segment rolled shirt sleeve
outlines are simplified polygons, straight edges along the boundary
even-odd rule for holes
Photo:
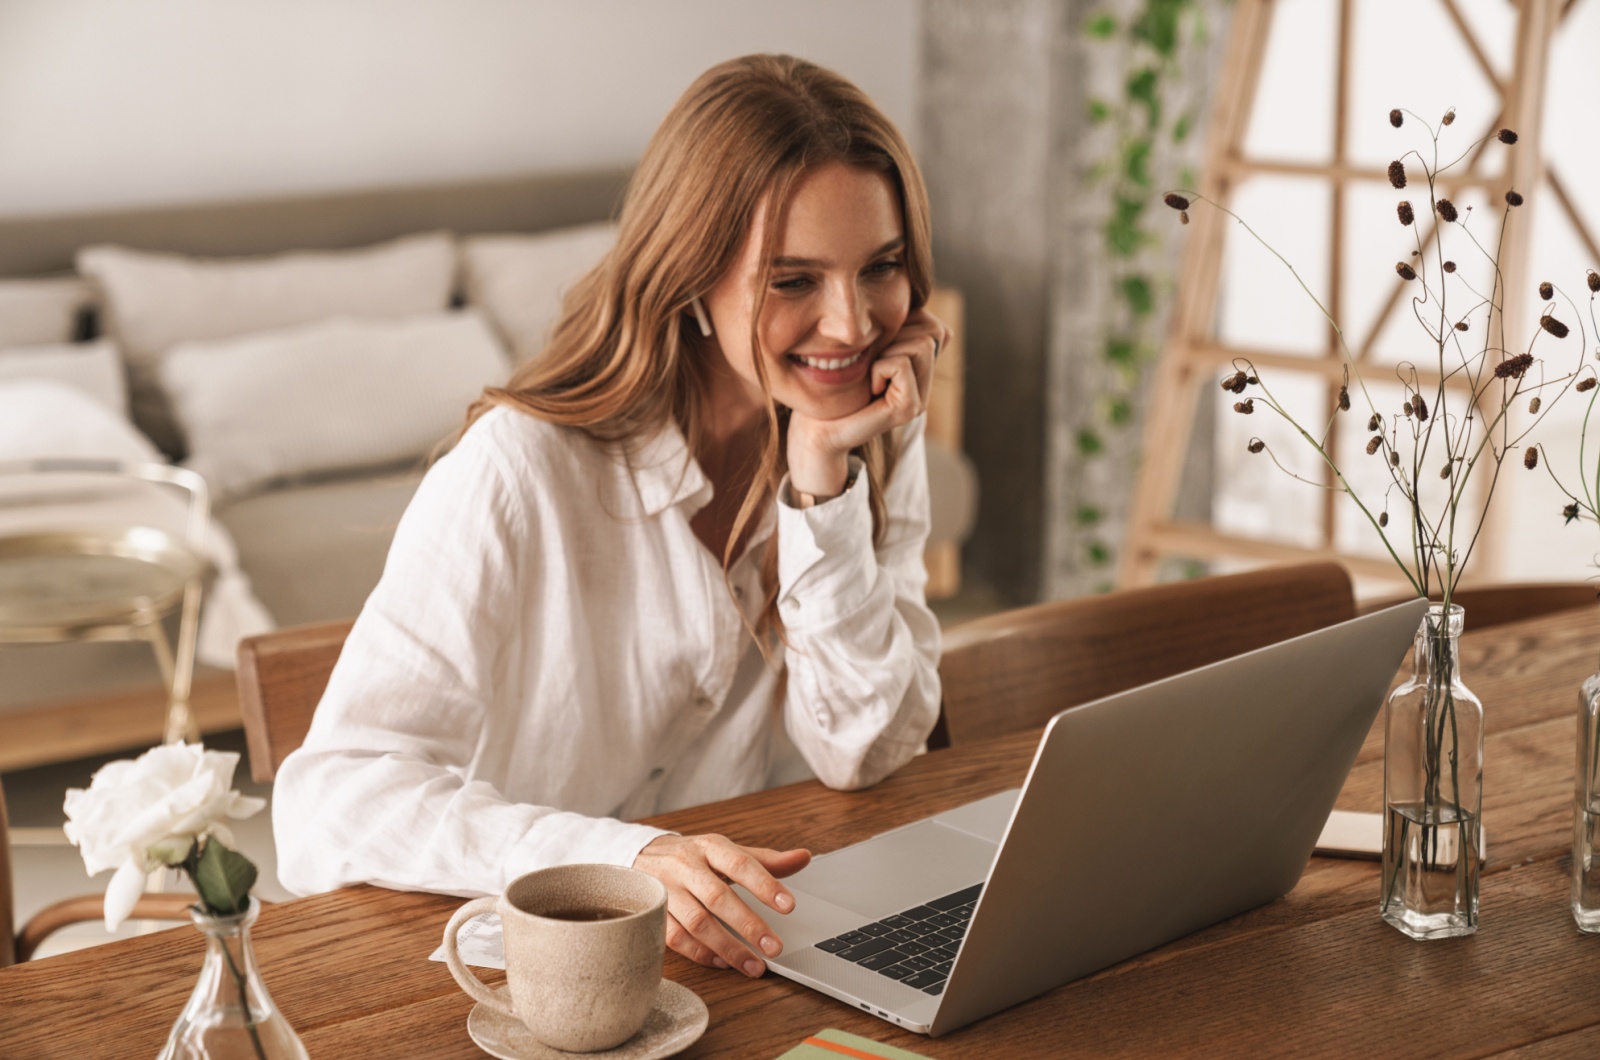
[[[940,702],[938,623],[923,599],[926,574],[922,557],[929,530],[926,460],[923,439],[925,416],[903,428],[901,453],[886,491],[888,522],[882,543],[874,546],[870,505],[870,479],[854,457],[850,487],[839,497],[803,510],[789,503],[787,481],[779,491],[778,603],[788,642],[786,657],[789,675],[784,715],[788,734],[819,778],[833,788],[852,789],[874,784],[916,755],[936,721]]]

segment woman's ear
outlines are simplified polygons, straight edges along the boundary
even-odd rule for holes
[[[690,304],[701,333],[705,337],[710,337],[713,333],[711,322],[700,297],[696,296],[692,299]]]

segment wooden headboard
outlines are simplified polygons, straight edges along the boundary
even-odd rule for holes
[[[360,246],[421,231],[448,229],[460,234],[508,231],[536,231],[613,218],[618,212],[630,169],[612,168],[526,175],[476,181],[51,216],[0,218],[0,277],[58,274],[72,271],[75,251],[91,243],[114,243],[141,249],[199,255],[227,256]]]

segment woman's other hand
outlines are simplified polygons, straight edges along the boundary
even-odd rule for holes
[[[764,920],[737,896],[729,884],[737,883],[774,910],[786,914],[794,909],[794,897],[776,881],[807,866],[812,855],[805,849],[783,851],[741,846],[719,835],[680,836],[666,834],[647,844],[636,857],[632,866],[664,882],[668,891],[666,942],[670,948],[699,964],[722,968],[735,968],[754,978],[766,971],[761,955],[776,957],[782,952],[782,941]],[[758,955],[724,927],[724,921],[761,948]]]
[[[874,397],[864,408],[840,418],[829,420],[814,419],[795,410],[790,417],[788,437],[788,458],[792,488],[802,492],[830,497],[842,491],[848,475],[848,455],[851,450],[888,431],[910,422],[926,410],[936,354],[952,337],[948,328],[923,307],[909,313],[901,329],[878,356],[871,367],[871,387]]]

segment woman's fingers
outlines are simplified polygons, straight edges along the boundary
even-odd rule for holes
[[[662,836],[648,844],[635,861],[634,866],[662,880],[669,889],[667,943],[672,949],[701,964],[736,968],[754,977],[766,971],[760,955],[777,956],[783,949],[778,935],[733,890],[728,881],[736,882],[782,913],[794,909],[794,899],[774,877],[798,871],[811,859],[806,850],[781,851],[742,847],[720,836]],[[754,952],[724,927],[724,922],[762,951]]]

